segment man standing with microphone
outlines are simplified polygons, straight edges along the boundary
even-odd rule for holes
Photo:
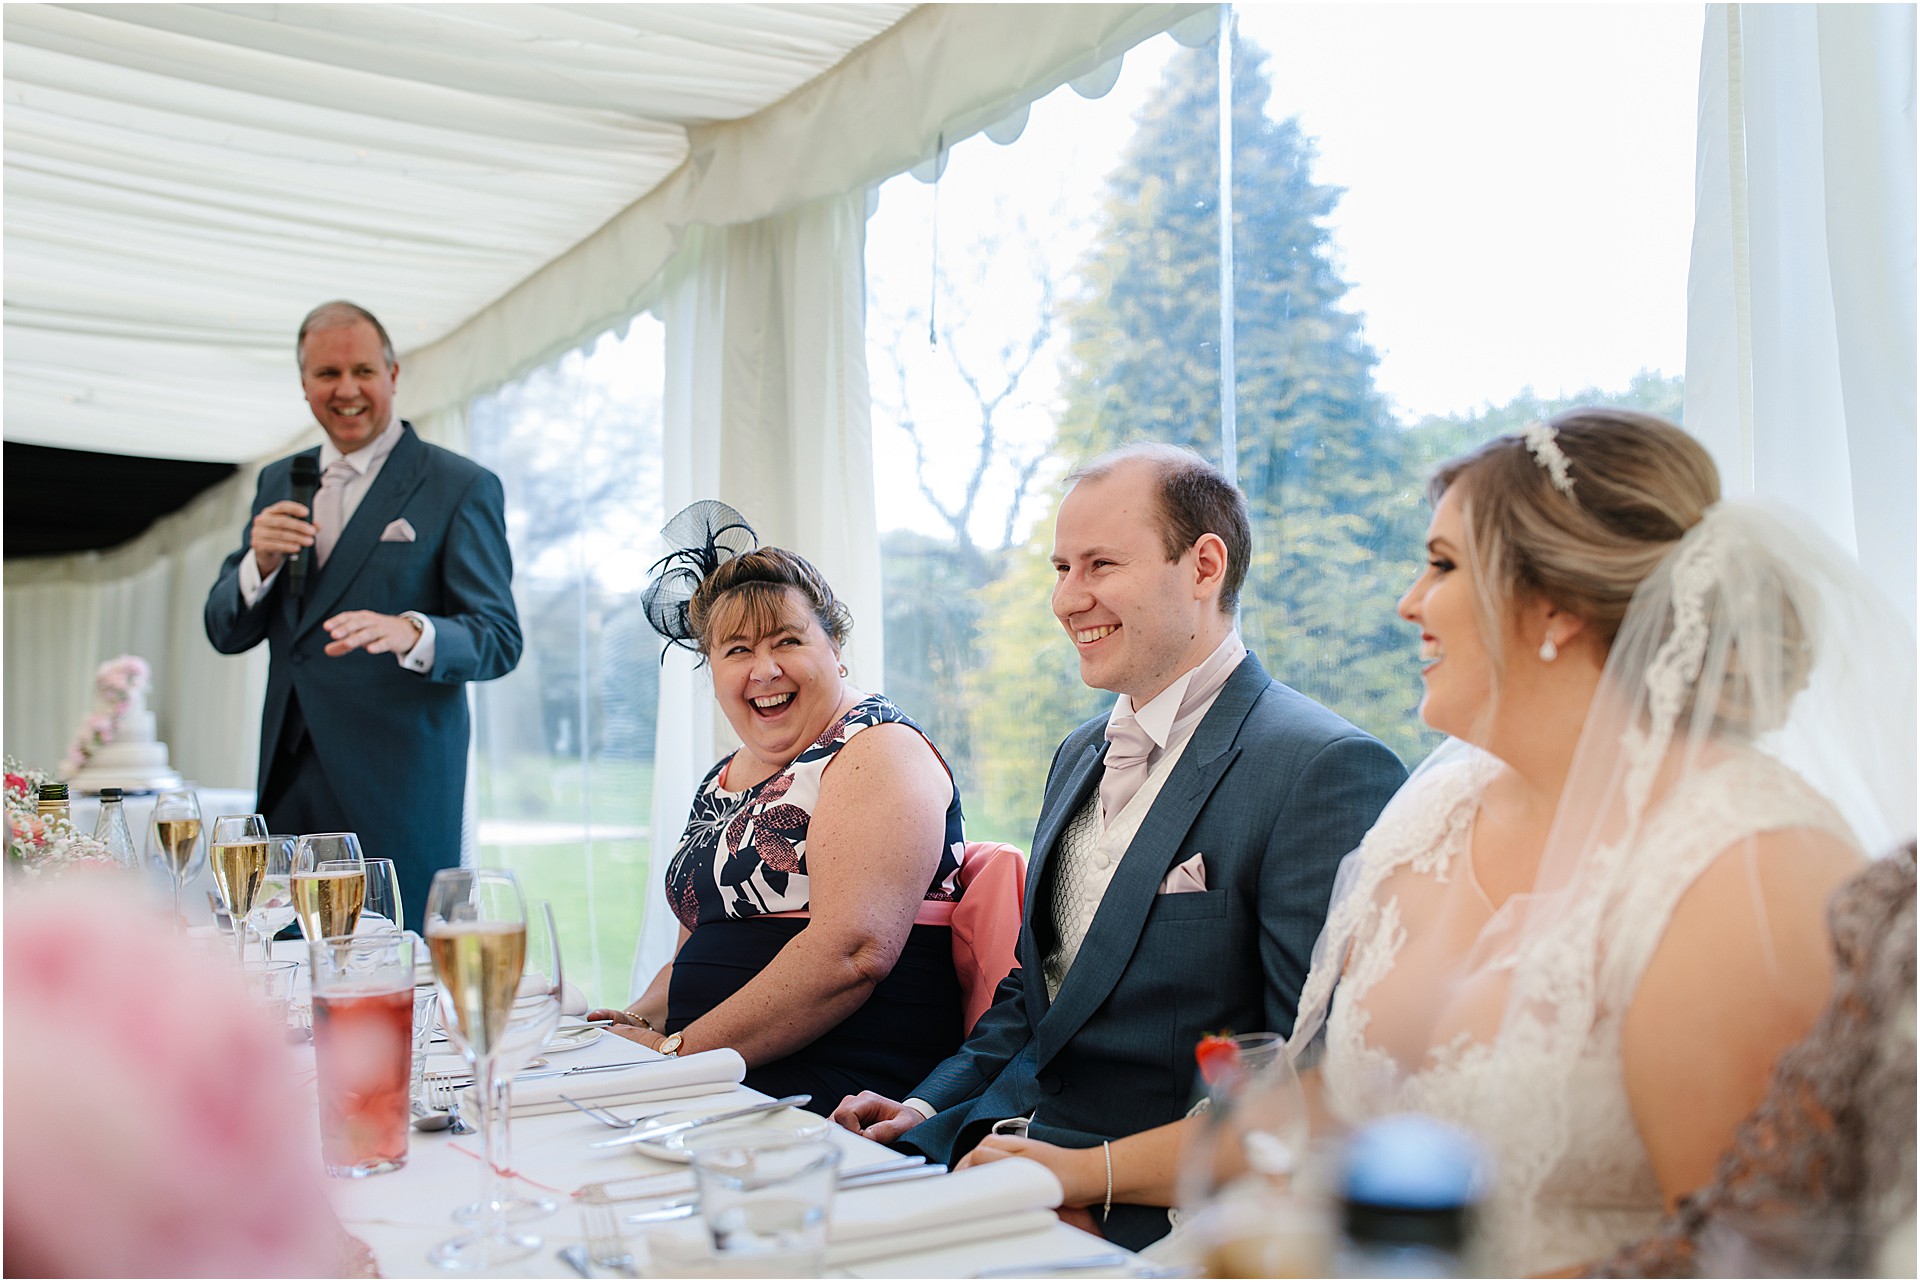
[[[399,367],[386,331],[369,311],[338,300],[313,309],[299,327],[296,349],[305,399],[328,441],[263,468],[242,546],[224,562],[203,611],[207,635],[218,651],[237,655],[266,640],[271,661],[259,744],[258,806],[274,832],[355,831],[369,856],[394,859],[408,926],[417,930],[433,871],[459,864],[469,727],[465,682],[502,677],[516,666],[523,643],[512,595],[502,486],[494,474],[461,456],[424,442],[391,412]]]

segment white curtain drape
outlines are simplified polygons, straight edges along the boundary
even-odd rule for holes
[[[1910,617],[1915,615],[1916,330],[1915,325],[1915,8],[1911,5],[1709,5],[1702,57],[1695,229],[1689,282],[1685,420],[1716,456],[1728,491],[1776,498],[1809,513],[1838,543],[1855,551],[1867,572]]]
[[[659,309],[666,333],[664,500],[669,515],[698,498],[720,498],[745,513],[765,543],[795,548],[817,565],[852,612],[856,628],[844,655],[856,684],[877,689],[883,669],[881,587],[872,476],[870,410],[865,363],[864,192],[823,199],[745,226],[690,229],[685,248],[668,273]],[[633,976],[636,993],[672,953],[676,929],[661,892],[665,868],[700,778],[721,753],[737,744],[714,703],[708,676],[685,650],[672,649],[662,670],[654,773],[652,884]]]
[[[4,592],[4,731],[6,750],[30,765],[56,771],[92,700],[92,677],[99,664],[120,654],[136,654],[151,665],[154,685],[148,698],[176,770],[209,787],[252,789],[255,782],[261,704],[264,698],[267,662],[264,646],[240,657],[214,652],[205,637],[201,609],[223,559],[237,546],[250,509],[258,468],[248,466],[134,540],[111,551],[6,562]]]

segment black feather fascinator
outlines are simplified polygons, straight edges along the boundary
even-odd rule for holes
[[[662,535],[672,551],[649,567],[650,579],[643,592],[643,609],[652,628],[670,643],[698,654],[701,649],[689,622],[689,603],[703,581],[725,562],[760,546],[756,533],[737,510],[718,500],[699,500],[682,510],[662,528]]]

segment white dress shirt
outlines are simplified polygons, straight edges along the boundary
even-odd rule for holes
[[[373,484],[389,455],[401,440],[402,428],[396,418],[369,444],[350,454],[343,454],[329,439],[322,444],[319,459],[319,470],[322,475],[335,462],[344,459],[355,473],[345,484],[341,497],[342,528],[350,521]],[[422,673],[431,671],[435,652],[435,629],[431,619],[415,611],[405,611],[399,616],[418,623],[421,632],[415,645],[403,654],[395,652],[395,658],[403,668]],[[237,578],[243,602],[250,610],[277,579],[284,562],[270,574],[261,577],[256,558],[250,555],[241,559]]]

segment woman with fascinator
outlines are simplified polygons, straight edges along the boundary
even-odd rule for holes
[[[915,923],[926,904],[953,901],[963,837],[960,796],[942,758],[921,729],[886,698],[854,689],[839,655],[850,630],[850,615],[816,568],[790,550],[760,546],[742,517],[724,504],[708,501],[681,512],[664,532],[680,549],[657,564],[643,600],[650,622],[669,642],[694,651],[710,669],[715,697],[742,746],[715,765],[698,787],[686,828],[666,872],[667,894],[681,927],[675,957],[629,1008],[591,1013],[625,1022],[612,1031],[671,1055],[732,1046],[747,1062],[746,1084],[771,1095],[810,1093],[819,1113],[860,1089],[907,1090],[958,1046],[962,1001],[947,926]]]
[[[1495,1171],[1481,1226],[1491,1273],[1536,1273],[1576,1267],[1648,1232],[1677,1200],[1707,1182],[1778,1058],[1819,1016],[1832,983],[1825,903],[1873,851],[1914,834],[1913,633],[1837,548],[1790,518],[1719,500],[1718,474],[1702,446],[1669,422],[1625,411],[1581,410],[1494,441],[1438,469],[1426,565],[1398,609],[1421,632],[1425,722],[1453,737],[1406,784],[1342,872],[1289,1046],[1296,1054],[1324,1030],[1319,1078],[1326,1110],[1343,1123],[1414,1109],[1473,1129],[1492,1149]]]
[[[1494,1276],[1562,1271],[1595,1261],[1653,1230],[1667,1207],[1703,1184],[1764,1090],[1773,1061],[1811,1027],[1831,987],[1825,901],[1874,851],[1914,834],[1914,649],[1911,628],[1869,589],[1844,554],[1791,519],[1720,500],[1717,472],[1705,450],[1677,426],[1637,412],[1581,409],[1492,442],[1437,469],[1425,565],[1398,608],[1420,632],[1424,721],[1452,737],[1409,779],[1341,870],[1288,1046],[1297,1063],[1312,1046],[1320,1063],[1302,1082],[1337,1125],[1407,1111],[1431,1114],[1474,1131],[1491,1149],[1493,1173],[1479,1224],[1480,1269]],[[1171,1203],[1187,1120],[1113,1143],[1115,1195]],[[1102,1192],[1072,1154],[1018,1142],[1061,1175],[1070,1203]]]

